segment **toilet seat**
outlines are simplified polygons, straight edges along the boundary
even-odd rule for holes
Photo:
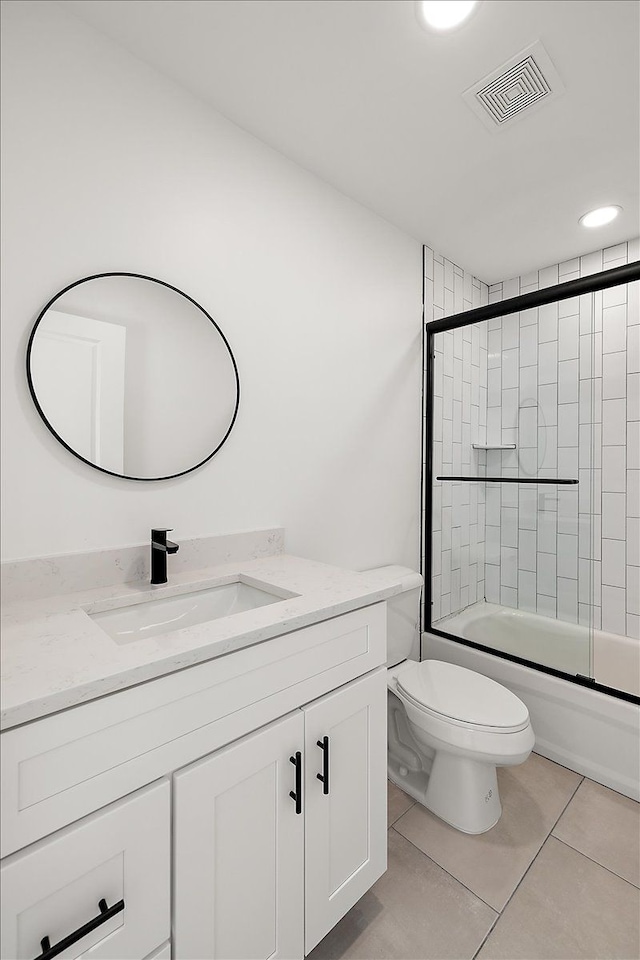
[[[530,722],[528,710],[521,700],[500,684],[485,676],[451,663],[433,660],[427,660],[420,663],[409,661],[397,675],[397,692],[423,714],[459,727],[496,734],[507,734],[516,733],[527,728]]]

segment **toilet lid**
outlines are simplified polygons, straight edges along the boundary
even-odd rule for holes
[[[529,714],[526,706],[520,699],[500,684],[478,673],[450,663],[434,660],[427,660],[415,665],[415,669],[406,670],[399,674],[397,681],[399,689],[418,707],[450,719],[455,722],[477,726],[514,730],[524,729],[529,722]]]

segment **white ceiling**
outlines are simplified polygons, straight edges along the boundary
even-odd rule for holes
[[[633,0],[486,0],[460,31],[445,35],[428,34],[417,22],[413,0],[60,0],[62,5],[126,46],[129,50],[204,99],[231,120],[413,236],[428,243],[487,282],[497,281],[639,235],[639,4]],[[461,99],[464,91],[537,39],[543,43],[565,87],[565,94],[492,134]],[[589,232],[576,223],[581,213],[607,202],[623,205],[623,215],[612,225]]]

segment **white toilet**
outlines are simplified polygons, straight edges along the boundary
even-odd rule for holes
[[[453,827],[470,834],[484,833],[497,823],[502,813],[495,767],[519,764],[525,761],[533,748],[535,740],[527,708],[521,700],[500,684],[482,675],[450,663],[433,660],[419,662],[417,622],[421,577],[403,567],[387,567],[366,573],[381,580],[402,583],[404,592],[388,601],[388,777],[407,793]]]

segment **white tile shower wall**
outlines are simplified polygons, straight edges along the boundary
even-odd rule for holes
[[[473,443],[486,443],[487,429],[488,344],[486,324],[479,324],[464,329],[438,334],[435,339],[433,417],[434,475],[485,475],[486,453],[472,449]],[[433,482],[432,565],[432,621],[456,612],[484,597],[485,507],[485,485],[465,482]],[[460,267],[425,246],[424,302],[426,323],[488,303],[488,287]],[[425,548],[429,549],[429,536],[424,539]]]
[[[579,486],[487,485],[485,600],[640,639],[640,561],[638,541],[640,522],[640,333],[639,282],[493,320],[488,323],[488,442],[517,442],[516,451],[487,453],[487,475],[578,478]],[[490,303],[628,263],[640,258],[640,243],[634,240],[489,287]]]

